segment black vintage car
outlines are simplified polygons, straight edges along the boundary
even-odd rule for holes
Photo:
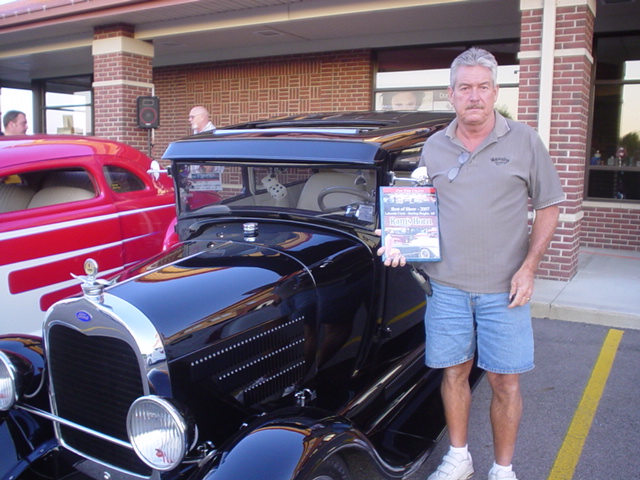
[[[6,480],[43,478],[245,480],[328,480],[402,478],[420,465],[445,429],[439,394],[440,372],[424,367],[423,316],[426,296],[408,268],[386,268],[377,256],[379,215],[378,187],[406,180],[416,165],[423,141],[450,121],[450,115],[434,113],[369,112],[290,117],[238,125],[171,143],[164,156],[175,182],[178,216],[175,243],[162,254],[134,267],[110,283],[100,277],[95,261],[87,260],[82,296],[61,301],[47,311],[42,338],[13,335],[0,338],[0,478]]]

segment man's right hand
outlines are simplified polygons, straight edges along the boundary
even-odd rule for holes
[[[385,256],[384,265],[394,267],[402,266],[406,266],[406,258],[401,253],[399,249],[393,247],[393,238],[390,234],[385,239],[384,245],[380,247],[377,251],[377,256]],[[382,233],[380,229],[375,230],[376,235],[381,236]]]

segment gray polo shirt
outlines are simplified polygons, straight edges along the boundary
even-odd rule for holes
[[[529,235],[528,220],[528,202],[530,197],[534,209],[539,209],[563,202],[564,196],[558,175],[547,150],[535,130],[525,124],[507,119],[496,112],[496,123],[493,131],[470,156],[453,181],[448,179],[448,172],[459,164],[460,153],[467,151],[460,140],[455,137],[457,120],[453,121],[448,128],[435,134],[426,141],[419,164],[425,166],[438,194],[441,236],[441,262],[425,262],[422,267],[436,282],[474,293],[497,293],[509,291],[511,278],[523,262],[528,250]]]

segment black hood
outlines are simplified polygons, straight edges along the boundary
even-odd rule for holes
[[[316,289],[327,282],[326,276],[331,276],[331,268],[325,268],[337,254],[367,248],[354,237],[340,233],[299,225],[297,229],[284,228],[276,223],[260,224],[258,237],[247,240],[242,233],[242,222],[228,222],[215,225],[215,232],[225,231],[224,238],[208,240],[209,234],[199,236],[197,241],[182,243],[163,256],[129,273],[130,279],[109,289],[109,293],[117,296],[133,305],[152,321],[163,339],[168,359],[175,358],[216,341],[223,340],[238,331],[250,328],[265,321],[265,314],[272,318],[289,316],[292,310],[305,309],[314,310],[317,303]]]

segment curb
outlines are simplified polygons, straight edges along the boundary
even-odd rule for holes
[[[640,315],[636,314],[617,312],[605,311],[593,308],[587,308],[565,305],[557,305],[552,303],[538,302],[531,301],[531,316],[533,317],[592,324],[616,328],[640,330]]]

